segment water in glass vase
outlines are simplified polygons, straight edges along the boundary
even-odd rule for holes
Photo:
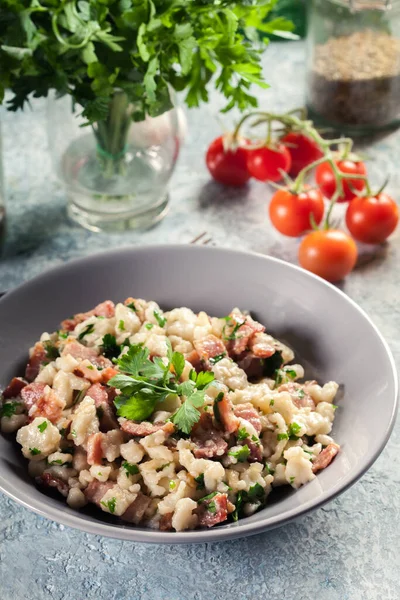
[[[118,230],[149,227],[165,215],[168,205],[168,182],[172,174],[179,151],[178,125],[176,111],[172,110],[158,117],[150,118],[140,122],[133,122],[131,116],[132,107],[128,104],[124,95],[120,94],[112,101],[107,119],[95,124],[90,128],[81,126],[67,145],[63,139],[63,148],[58,144],[59,161],[58,174],[66,186],[68,198],[68,212],[70,217],[85,227],[95,231],[104,230]]]

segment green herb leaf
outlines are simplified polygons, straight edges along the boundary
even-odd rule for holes
[[[146,323],[145,326],[146,329],[151,330],[154,326],[154,324],[152,323]]]
[[[237,432],[237,440],[239,441],[243,441],[249,438],[249,434],[245,428],[239,428]]]
[[[43,421],[42,423],[37,426],[38,430],[42,433],[45,431],[48,425],[47,421]]]
[[[2,405],[2,406],[0,410],[0,417],[7,417],[9,418],[15,414],[17,409],[21,404],[20,402],[7,402]]]
[[[34,447],[35,448],[29,448],[29,450],[32,456],[38,455],[41,454],[41,451],[38,449]]]
[[[137,310],[134,303],[132,302],[126,305],[126,306],[135,312],[137,312]]]
[[[94,329],[94,324],[92,323],[90,324],[88,324],[83,331],[79,334],[77,339],[80,340],[81,340],[87,335],[93,333]]]
[[[298,435],[301,429],[301,427],[298,423],[294,422],[292,422],[289,426],[288,431],[289,439],[292,440],[297,440],[299,436],[300,435]]]
[[[163,328],[165,325],[167,321],[167,319],[166,318],[161,316],[159,312],[156,309],[153,313],[155,318],[156,318],[158,325]]]
[[[278,433],[277,436],[277,440],[279,441],[283,440],[287,440],[289,436],[288,435],[287,433]]]
[[[237,459],[238,462],[245,462],[250,455],[250,450],[246,443],[246,445],[245,445],[244,445],[239,449],[235,451],[230,451],[229,450],[228,455],[232,456]]]
[[[197,484],[197,488],[195,489],[199,490],[204,489],[205,485],[204,480],[204,473],[201,473],[198,477],[194,478]]]
[[[303,389],[299,389],[297,392],[297,396],[301,399],[304,398],[305,394],[305,391]]]
[[[281,351],[275,351],[270,357],[265,359],[261,359],[262,364],[263,368],[263,375],[266,377],[272,377],[279,368],[283,365],[283,360]]]
[[[139,473],[139,469],[137,465],[135,464],[130,463],[126,461],[125,460],[122,464],[122,467],[125,469],[127,477],[130,475],[134,475]]]
[[[47,358],[52,361],[59,357],[60,355],[58,348],[49,340],[47,340],[43,342],[43,344]]]
[[[116,505],[116,498],[114,497],[112,497],[109,501],[105,502],[101,501],[101,504],[107,508],[111,514],[114,514]]]
[[[124,331],[125,331],[125,324],[124,320],[119,320],[118,327],[119,330]]]
[[[214,365],[224,358],[226,357],[226,353],[222,353],[213,357],[209,358],[209,363],[212,365]]]

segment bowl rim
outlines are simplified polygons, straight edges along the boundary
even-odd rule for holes
[[[187,244],[153,244],[136,246],[128,245],[113,250],[98,252],[54,266],[14,288],[0,299],[0,307],[16,294],[24,293],[26,289],[53,275],[86,263],[129,253],[169,252],[178,251],[211,254],[217,252],[231,258],[238,255],[252,256],[278,264],[289,270],[301,272],[302,276],[311,278],[317,281],[319,285],[327,286],[332,292],[345,300],[365,319],[378,337],[384,349],[391,368],[394,391],[393,405],[389,422],[384,435],[378,447],[366,463],[359,469],[350,471],[346,477],[316,499],[312,499],[279,515],[252,523],[246,523],[246,518],[225,528],[179,532],[162,532],[150,529],[136,529],[135,527],[87,520],[85,516],[78,512],[70,514],[63,511],[64,505],[60,503],[60,507],[46,506],[43,510],[40,500],[30,498],[28,493],[21,493],[0,474],[0,491],[26,508],[41,516],[67,526],[92,534],[129,541],[162,544],[182,544],[221,541],[254,535],[283,525],[315,509],[319,508],[340,494],[344,492],[361,478],[377,459],[386,445],[393,430],[398,409],[399,387],[397,369],[390,347],[377,327],[365,311],[351,298],[340,289],[316,275],[282,259],[252,251]]]

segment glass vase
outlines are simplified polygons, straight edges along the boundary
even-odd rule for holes
[[[93,231],[108,230],[122,230],[136,228],[147,228],[163,218],[168,208],[168,183],[175,166],[180,147],[177,109],[173,109],[155,118],[148,117],[142,122],[133,122],[132,117],[135,107],[130,103],[124,92],[116,91],[108,106],[107,113],[102,120],[89,126],[81,116],[82,107],[73,104],[69,95],[57,99],[53,93],[48,100],[48,129],[49,147],[57,174],[66,188],[69,216],[81,225]]]

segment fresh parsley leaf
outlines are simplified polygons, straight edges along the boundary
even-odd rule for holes
[[[179,379],[181,376],[185,367],[185,360],[184,356],[180,353],[175,351],[172,355],[171,363],[172,363],[175,373],[176,378]]]
[[[277,436],[277,440],[279,441],[283,440],[287,440],[289,436],[288,435],[287,433],[278,433]]]
[[[301,429],[301,427],[298,423],[294,422],[292,422],[289,426],[288,431],[289,439],[292,440],[297,440],[299,436],[300,435],[298,435]]]
[[[168,320],[164,317],[162,317],[160,313],[156,310],[154,310],[153,314],[157,321],[158,325],[162,328],[164,327],[167,321]]]
[[[217,509],[216,506],[215,501],[212,501],[208,503],[207,509],[211,514],[215,514]]]
[[[145,388],[134,396],[127,398],[122,395],[116,398],[114,401],[117,411],[118,416],[126,418],[130,420],[141,421],[148,419],[154,411],[156,405],[159,397],[154,396],[151,392],[147,394]]]
[[[112,497],[109,501],[105,502],[101,501],[101,504],[107,508],[111,514],[114,514],[116,505],[116,498],[114,497]]]
[[[194,424],[198,422],[200,418],[200,413],[192,402],[192,397],[189,396],[182,404],[178,410],[171,418],[171,420],[179,430],[189,435],[194,425]]]
[[[162,465],[161,466],[156,468],[156,472],[160,472],[170,465],[171,463],[169,462],[167,463],[166,463]]]
[[[289,479],[289,483],[292,485],[293,484],[295,480],[295,476],[291,476]]]
[[[204,473],[201,473],[199,476],[194,478],[197,484],[197,490],[200,490],[205,488],[204,477]]]
[[[7,417],[9,418],[15,414],[17,409],[21,404],[20,402],[8,402],[3,404],[0,410],[0,416],[3,417]]]
[[[198,503],[203,503],[207,502],[215,497],[219,492],[215,491],[214,491],[198,500]]]
[[[62,460],[61,459],[58,459],[54,460],[48,463],[51,465],[62,465],[64,464]]]
[[[224,392],[220,392],[215,399],[213,405],[213,412],[215,420],[220,424],[221,424],[221,417],[219,409],[219,404],[224,398]]]
[[[125,460],[122,464],[122,466],[125,470],[126,472],[126,476],[138,474],[139,473],[139,469],[137,465],[135,464],[130,463],[126,461]]]
[[[137,310],[135,306],[134,302],[132,302],[126,305],[126,306],[135,312],[137,312]]]
[[[34,447],[35,448],[29,448],[29,450],[32,456],[38,455],[41,454],[41,451],[38,449]]]
[[[146,329],[151,330],[154,326],[154,324],[152,323],[146,323],[145,326]]]
[[[303,389],[299,389],[297,392],[297,396],[301,399],[304,398],[305,394],[305,391]]]
[[[245,462],[250,455],[250,450],[247,444],[242,446],[241,447],[241,448],[237,450],[233,451],[229,451],[228,454],[229,455],[237,459],[238,462]]]
[[[209,363],[212,365],[214,365],[224,358],[226,357],[226,353],[222,353],[210,358],[209,359]]]
[[[37,426],[38,430],[42,433],[45,431],[48,425],[47,421],[43,421],[42,423]]]
[[[67,339],[69,335],[70,334],[66,331],[58,331],[58,337],[62,339]]]
[[[125,324],[124,320],[119,320],[118,327],[119,330],[124,331],[125,331]]]
[[[234,521],[238,521],[242,512],[243,504],[243,492],[239,491],[236,498],[235,509],[232,514],[232,517]]]
[[[128,352],[121,357],[117,360],[117,364],[121,372],[130,375],[134,376],[138,376],[141,369],[147,364],[149,355],[149,350],[145,347],[139,344],[129,346]]]
[[[332,404],[332,406],[334,409],[335,410],[340,407],[337,406],[339,405]]]
[[[117,344],[115,335],[109,334],[105,334],[102,339],[102,346],[101,346],[104,356],[109,359],[118,358],[121,352],[121,346]]]
[[[257,483],[252,486],[251,486],[246,494],[246,501],[248,502],[255,503],[259,502],[261,503],[265,501],[265,491],[263,487],[258,483]]]
[[[196,387],[200,390],[204,390],[214,381],[215,377],[214,373],[210,371],[202,371],[198,373],[195,380],[196,383]]]
[[[226,319],[227,323],[224,327],[222,333],[223,338],[227,341],[231,341],[236,339],[237,337],[237,333],[241,326],[245,324],[246,323],[246,319],[240,322],[235,321],[232,317],[230,317]],[[230,327],[230,330],[227,334],[226,329],[228,327]]]
[[[294,369],[290,369],[286,368],[288,369],[284,369],[284,373],[285,373],[287,377],[293,380],[297,377],[297,373]]]
[[[269,475],[274,475],[275,471],[272,469],[271,468],[269,464],[267,463],[265,463],[265,469]]]
[[[86,395],[87,391],[85,388],[84,390],[77,391],[79,390],[74,390],[73,395],[73,399],[72,404],[75,405],[80,403]]]
[[[271,405],[269,406],[274,406],[274,399],[271,399],[269,404]]]
[[[237,440],[239,441],[243,441],[249,438],[249,435],[246,429],[243,427],[244,428],[239,428],[237,434]]]
[[[47,340],[43,342],[43,344],[47,358],[52,361],[59,357],[60,355],[58,348],[49,340]]]
[[[92,323],[90,324],[88,324],[83,331],[79,334],[77,339],[80,340],[81,340],[87,335],[93,333],[94,329],[94,324]]]

